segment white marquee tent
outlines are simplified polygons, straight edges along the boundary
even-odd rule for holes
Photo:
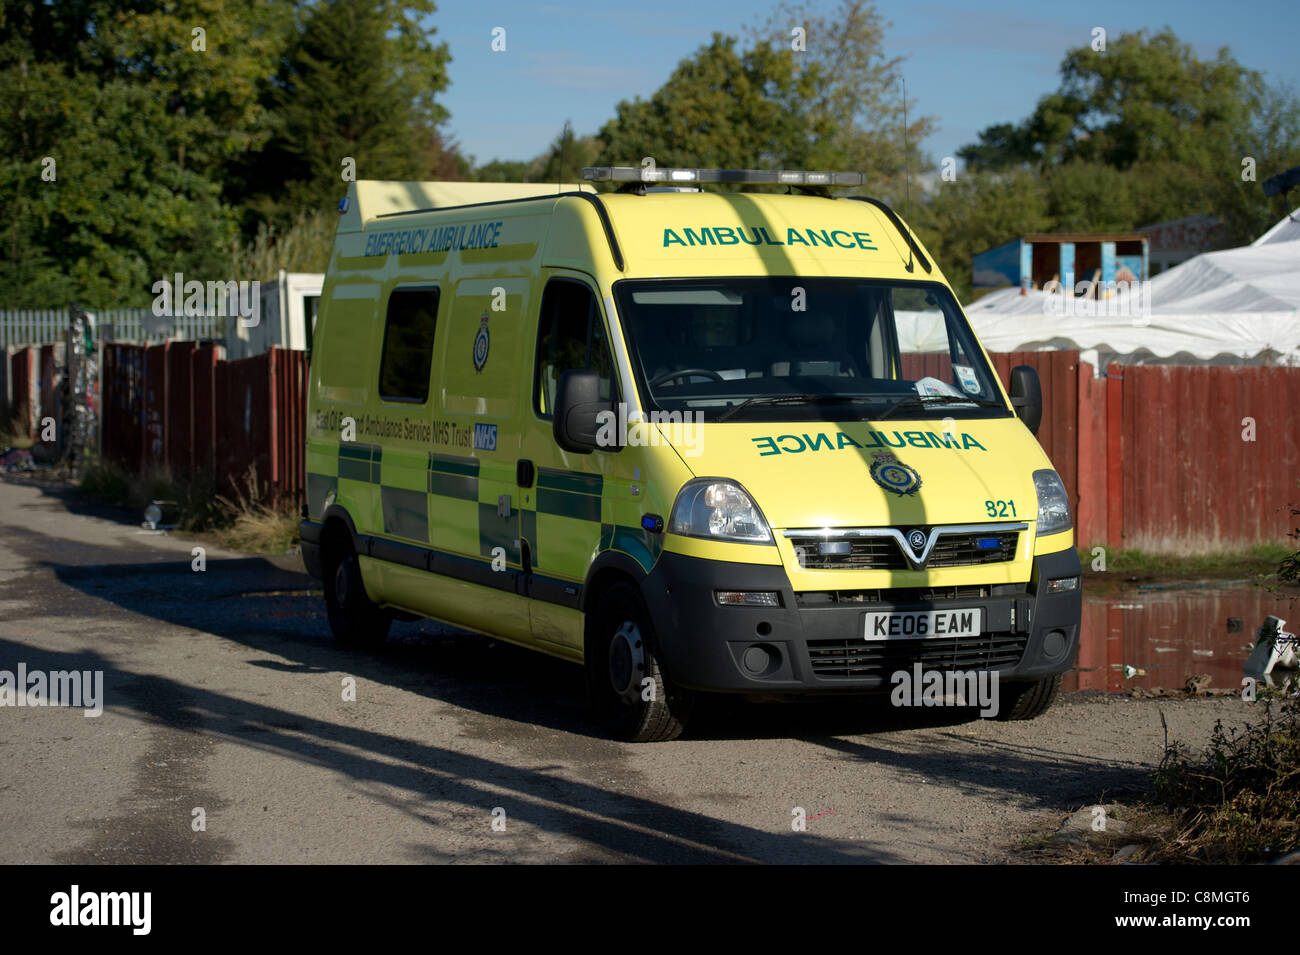
[[[1102,300],[1081,299],[1035,290],[1003,289],[984,296],[965,309],[985,347],[991,351],[1080,349],[1084,360],[1098,367],[1111,360],[1147,363],[1282,364],[1300,365],[1300,208],[1249,246],[1201,254],[1153,278],[1145,289],[1121,290]]]

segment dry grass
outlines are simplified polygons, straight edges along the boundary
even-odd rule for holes
[[[143,474],[131,473],[114,464],[95,462],[84,471],[79,487],[86,494],[137,510],[143,520],[143,510],[150,502],[163,501],[164,523],[174,522],[178,529],[187,532],[212,532],[220,545],[228,549],[255,553],[282,554],[297,544],[298,521],[290,506],[272,507],[264,500],[255,467],[250,467],[233,497],[218,496],[211,477],[203,476],[180,481],[163,469],[153,469]]]
[[[0,452],[7,448],[16,448],[29,449],[34,446],[35,441],[24,433],[25,429],[22,427],[21,418],[17,413],[7,417],[0,417]]]
[[[270,281],[275,279],[280,268],[290,272],[325,272],[332,252],[339,215],[323,210],[300,214],[287,229],[279,230],[265,222],[260,225],[253,241],[232,247],[230,251],[232,274],[246,280]]]
[[[218,542],[227,549],[256,553],[277,554],[285,553],[298,543],[298,520],[290,505],[274,507],[264,500],[255,465],[250,465],[243,483],[244,489],[236,488],[234,499],[222,496],[217,498],[217,506],[223,519],[214,529]]]

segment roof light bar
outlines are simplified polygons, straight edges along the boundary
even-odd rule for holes
[[[865,184],[865,174],[854,172],[787,170],[738,170],[644,166],[598,166],[583,168],[583,179],[590,182],[653,182],[676,183],[746,183],[784,185],[829,186],[861,186]]]

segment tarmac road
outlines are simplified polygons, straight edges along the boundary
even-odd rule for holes
[[[1050,827],[1074,810],[1142,786],[1162,753],[1161,710],[1173,736],[1200,748],[1217,718],[1239,723],[1247,705],[1234,698],[1182,701],[1067,696],[1042,718],[1028,723],[970,722],[948,710],[721,702],[710,707],[684,740],[634,746],[608,740],[587,716],[578,667],[429,622],[395,624],[389,644],[370,652],[348,652],[333,644],[318,587],[296,557],[247,557],[208,547],[204,572],[191,569],[193,541],[175,534],[143,534],[132,515],[96,507],[58,489],[0,477],[0,671],[102,670],[104,713],[91,719],[72,707],[0,707],[0,862],[155,863],[680,862],[992,862],[1014,860],[1023,834]],[[344,678],[355,680],[355,701],[344,701]],[[803,809],[807,828],[794,832],[795,809]]]

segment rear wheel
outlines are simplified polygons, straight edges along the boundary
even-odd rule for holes
[[[367,646],[379,644],[387,637],[392,617],[369,599],[365,590],[358,558],[349,539],[339,536],[328,545],[324,557],[324,591],[330,627],[335,637],[340,643],[350,646]]]
[[[1005,685],[1001,690],[1001,699],[996,719],[1003,721],[1014,721],[1034,719],[1049,709],[1057,697],[1062,678],[1061,673],[1051,677],[1031,683]]]
[[[629,584],[617,584],[601,598],[588,624],[585,645],[585,667],[589,697],[598,716],[618,738],[632,742],[664,741],[676,738],[684,729],[693,701],[691,694],[675,688],[665,680],[658,654],[658,645],[648,612],[638,591]]]

